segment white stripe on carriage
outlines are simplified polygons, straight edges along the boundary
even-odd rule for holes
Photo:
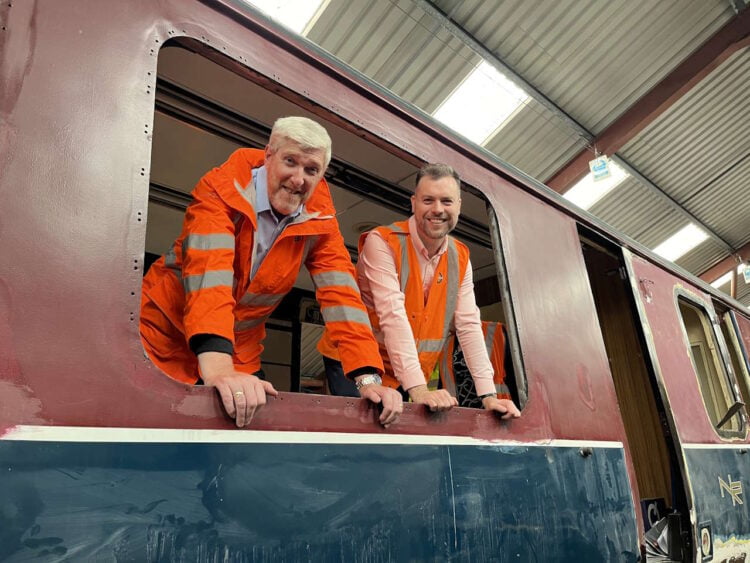
[[[683,449],[705,449],[709,450],[714,449],[743,449],[750,450],[750,443],[745,442],[743,443],[696,443],[682,444]]]
[[[19,425],[5,432],[1,439],[17,441],[130,443],[227,443],[342,444],[383,445],[436,445],[516,447],[560,447],[623,448],[623,443],[614,441],[544,440],[529,442],[510,440],[488,440],[456,436],[318,432],[238,430],[209,430],[142,428],[119,428]]]

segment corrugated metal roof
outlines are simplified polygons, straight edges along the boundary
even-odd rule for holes
[[[368,0],[332,0],[307,35],[309,39],[401,97],[431,114],[481,60],[471,49],[441,27],[438,23],[409,1],[385,2],[372,2]]]
[[[750,241],[750,200],[747,196],[750,170],[750,101],[746,94],[750,72],[750,50],[745,49],[732,57],[662,115],[620,151],[625,158],[736,250]],[[726,248],[713,242],[704,244],[676,262],[689,271],[701,273],[726,256]],[[643,232],[638,238],[642,243],[653,237],[658,227],[648,228],[648,219],[644,215],[642,224]],[[628,215],[638,213],[637,208],[631,204],[625,206]]]
[[[721,182],[716,182],[708,189],[704,190],[693,199],[688,202],[688,208],[708,224],[714,227],[718,234],[737,248],[742,246],[750,241],[750,186],[748,180],[750,176],[750,152],[747,152],[742,162],[737,163],[721,177]]]
[[[747,95],[748,81],[750,74],[750,51],[746,49],[736,54],[663,114],[619,152],[640,171],[682,203],[688,204],[703,192],[714,192],[723,185],[724,176],[741,155],[747,156],[750,152],[750,99]]]
[[[569,128],[563,126],[559,120],[551,111],[532,99],[519,108],[498,130],[484,147],[531,176],[537,178],[546,178],[553,173],[586,146],[585,141]]]
[[[660,80],[662,76],[699,46],[735,14],[726,0],[685,0],[680,2],[622,1],[610,2],[567,0],[552,2],[529,2],[525,0],[465,0],[461,2],[439,0],[434,3],[489,49],[594,133],[604,128]]]
[[[682,257],[675,261],[675,263],[690,272],[700,271],[704,271],[726,256],[726,252],[722,246],[710,239],[708,239],[686,254]]]
[[[687,224],[683,216],[673,211],[665,201],[643,185],[634,179],[628,178],[593,206],[590,212],[647,247],[653,248],[662,242],[681,228]]]
[[[523,0],[456,0],[370,2],[366,0],[332,0],[307,37],[416,106],[431,114],[482,59],[455,35],[466,32],[592,134],[601,132],[736,15],[728,0],[685,0],[680,2],[565,0],[554,2],[530,2]],[[674,206],[681,205],[736,249],[750,240],[749,199],[745,196],[750,170],[750,99],[746,94],[750,73],[750,55],[747,48],[733,56],[618,152],[635,168],[678,203],[672,204],[635,180],[629,180],[591,208],[593,213],[648,247],[655,247],[690,220]],[[587,143],[579,130],[533,98],[514,113],[485,147],[531,176],[546,181]],[[727,254],[721,244],[710,239],[677,262],[698,274]],[[443,21],[429,13],[433,6],[449,18]]]

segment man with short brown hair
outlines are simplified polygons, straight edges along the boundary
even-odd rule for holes
[[[472,272],[468,247],[448,234],[457,224],[461,207],[460,178],[453,168],[445,164],[429,164],[418,171],[415,192],[411,199],[413,214],[408,220],[377,228],[360,236],[360,256],[357,265],[357,279],[385,364],[384,384],[395,388],[401,387],[415,403],[425,404],[433,411],[447,410],[458,404],[446,389],[437,389],[437,363],[454,327],[483,407],[500,413],[504,419],[521,416],[519,410],[511,400],[499,398],[493,379],[493,369],[486,350],[479,312],[474,298]],[[327,331],[319,346],[322,355],[335,358],[337,351],[328,340]]]

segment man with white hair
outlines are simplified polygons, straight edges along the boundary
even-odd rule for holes
[[[193,201],[186,210],[182,233],[166,254],[153,264],[143,282],[140,330],[144,347],[151,360],[172,378],[189,384],[202,383],[217,388],[226,411],[242,428],[266,402],[266,394],[277,395],[273,385],[262,378],[261,356],[266,320],[292,287],[303,264],[310,272],[328,331],[342,352],[345,374],[356,382],[361,396],[384,406],[379,421],[387,427],[403,412],[400,394],[381,385],[382,361],[355,280],[354,269],[339,228],[328,186],[323,177],[331,157],[331,140],[323,126],[304,117],[286,117],[275,121],[266,150],[237,149],[224,164],[205,174],[192,193]]]

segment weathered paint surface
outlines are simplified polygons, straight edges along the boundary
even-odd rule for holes
[[[1,35],[0,82],[7,92],[0,106],[3,120],[0,231],[11,236],[0,257],[0,432],[21,423],[194,428],[230,428],[214,392],[208,389],[191,389],[166,378],[144,359],[138,331],[138,321],[158,55],[163,42],[179,38],[243,76],[269,87],[337,126],[350,130],[412,162],[422,160],[451,162],[470,184],[486,191],[501,217],[510,282],[517,305],[520,339],[531,394],[522,419],[503,426],[487,417],[452,415],[424,423],[424,416],[406,417],[392,432],[452,433],[524,440],[558,438],[624,441],[624,433],[581,257],[574,220],[533,197],[510,174],[431,126],[422,116],[338,70],[334,62],[251,17],[240,3],[190,0],[137,0],[111,5],[93,0],[66,5],[56,2],[16,2],[6,10],[9,32]],[[374,431],[373,416],[357,403],[285,396],[268,407],[253,427],[343,431]],[[542,266],[555,268],[556,276],[538,276]],[[602,422],[592,425],[580,409]]]
[[[710,523],[714,547],[713,560],[722,562],[723,558],[745,554],[750,556],[750,505],[747,498],[748,477],[750,473],[750,453],[747,448],[739,447],[716,448],[706,447],[697,448],[685,447],[685,454],[690,481],[695,497],[696,522],[700,524],[706,522]]]
[[[56,443],[0,440],[0,494],[5,508],[0,515],[0,559],[10,561],[59,559],[123,561],[512,561],[535,562],[566,561],[637,561],[635,519],[622,448],[596,448],[585,458],[576,447],[512,446],[261,444]]]
[[[638,290],[637,296],[646,315],[650,336],[657,358],[660,383],[666,393],[666,402],[675,422],[680,441],[684,443],[720,443],[724,442],[712,425],[700,390],[698,378],[691,360],[690,353],[677,303],[677,292],[689,296],[692,301],[709,312],[713,312],[710,298],[701,290],[682,281],[672,274],[638,257],[634,257],[632,263]],[[748,442],[746,438],[740,441]]]
[[[745,510],[743,518],[736,518],[737,511],[728,510],[724,503],[718,503],[716,499],[720,496],[718,477],[726,479],[728,475],[741,482],[747,482],[750,470],[746,455],[738,455],[745,447],[733,448],[729,444],[748,444],[748,438],[723,439],[712,426],[699,386],[697,375],[693,366],[677,303],[677,294],[688,296],[692,302],[702,307],[709,313],[713,311],[710,298],[701,290],[682,281],[672,274],[635,256],[631,263],[635,278],[636,297],[639,301],[647,324],[647,338],[653,349],[658,382],[676,440],[677,452],[682,461],[680,470],[684,475],[688,504],[696,510],[697,520],[693,522],[692,541],[698,560],[701,543],[699,524],[705,519],[712,522],[713,531],[724,540],[734,537],[743,538],[750,532],[750,520]]]

